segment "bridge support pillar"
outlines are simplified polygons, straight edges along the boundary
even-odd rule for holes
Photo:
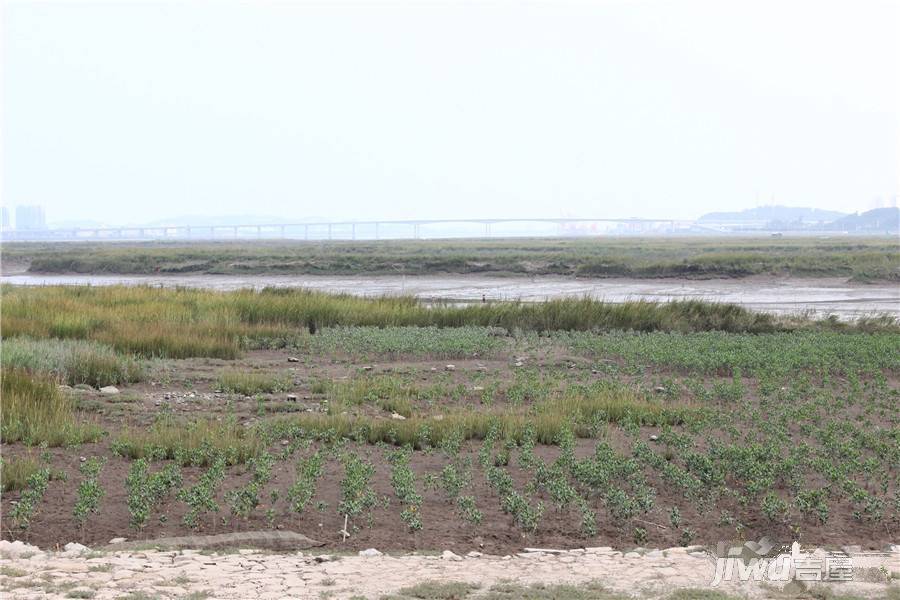
[[[379,240],[379,223],[377,222],[373,225],[375,225],[375,240]]]
[[[351,236],[352,240],[355,240],[356,238],[356,225],[355,223],[351,225]]]
[[[309,225],[304,225],[304,240],[309,240]]]
[[[332,240],[332,225],[330,224],[328,224],[328,239],[331,240]]]
[[[490,237],[491,235],[491,224],[489,223],[485,223],[485,237]]]

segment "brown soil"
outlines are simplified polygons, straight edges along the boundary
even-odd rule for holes
[[[509,383],[515,378],[514,355],[484,359],[454,360],[352,361],[348,358],[323,358],[287,363],[288,351],[258,351],[238,361],[199,359],[167,362],[156,368],[147,382],[125,387],[119,396],[107,396],[90,392],[79,393],[79,404],[111,434],[102,443],[50,450],[53,468],[65,472],[68,481],[52,481],[29,532],[11,531],[9,519],[3,521],[3,539],[23,539],[47,549],[77,541],[96,548],[119,536],[131,540],[190,535],[192,531],[182,524],[187,505],[171,496],[140,533],[130,529],[125,480],[131,462],[110,452],[111,440],[125,424],[148,426],[165,405],[176,417],[223,416],[232,410],[242,424],[284,415],[281,410],[323,411],[321,398],[311,391],[315,380],[363,376],[362,365],[374,365],[372,373],[393,373],[424,385],[437,382],[474,389],[473,380]],[[634,526],[646,528],[647,538],[640,546],[667,547],[685,544],[680,532],[669,525],[669,510],[677,505],[685,525],[697,532],[692,544],[711,544],[736,538],[735,525],[723,522],[722,510],[740,517],[745,539],[792,540],[788,527],[773,527],[756,506],[741,506],[736,498],[723,498],[713,507],[699,508],[684,498],[683,493],[650,469],[644,471],[656,492],[655,509],[630,523],[616,523],[598,499],[591,500],[597,515],[598,535],[586,539],[580,532],[580,515],[576,508],[558,511],[544,492],[537,495],[546,507],[536,534],[523,534],[501,508],[498,494],[489,486],[477,462],[478,443],[469,442],[460,455],[473,459],[473,484],[462,493],[474,496],[484,518],[479,526],[464,521],[442,490],[423,489],[424,474],[438,475],[448,460],[440,450],[414,453],[410,462],[423,498],[421,531],[411,533],[400,517],[400,506],[392,488],[385,448],[349,445],[377,467],[372,487],[379,499],[390,498],[388,507],[381,502],[370,513],[351,521],[352,537],[342,542],[343,518],[337,513],[343,469],[336,459],[328,459],[315,496],[300,516],[290,511],[284,498],[295,477],[296,457],[275,463],[273,478],[260,493],[261,504],[247,520],[231,517],[224,493],[247,483],[251,477],[244,466],[231,467],[218,495],[221,512],[204,520],[200,533],[209,534],[274,529],[297,532],[324,543],[327,549],[353,551],[373,547],[383,551],[451,549],[462,554],[473,549],[500,555],[530,547],[569,548],[587,546],[635,547]],[[865,548],[880,548],[896,535],[883,524],[857,521],[848,502],[831,501],[827,527],[808,519],[802,523],[802,542],[829,547],[858,544]],[[223,368],[290,374],[297,402],[286,401],[286,393],[266,395],[262,406],[280,407],[259,417],[257,399],[217,393],[215,380]],[[108,457],[100,480],[106,492],[99,515],[91,516],[83,533],[73,524],[72,511],[75,503],[81,457]],[[579,357],[551,355],[529,360],[528,366],[565,372],[572,381],[587,381],[604,376],[591,370],[592,363]],[[480,394],[474,391],[461,398],[417,405],[435,414],[455,404],[478,403]],[[520,492],[534,476],[519,469],[514,450],[508,469]],[[633,384],[645,386],[677,374],[657,372],[633,376]],[[3,460],[38,451],[19,444],[3,444]],[[586,456],[594,452],[595,440],[578,440],[577,455]],[[548,462],[556,457],[558,448],[539,446],[535,453]],[[193,483],[203,469],[184,467],[185,485]],[[624,435],[611,426],[608,439],[614,445],[624,445]],[[2,499],[4,514],[18,498],[19,492],[9,492]],[[360,410],[389,420],[390,415],[370,404]],[[644,440],[660,431],[647,427],[639,433]],[[279,499],[273,505],[269,494],[277,489]],[[268,508],[275,509],[271,521],[265,516]],[[456,371],[444,370],[447,363],[456,364]],[[501,405],[507,401],[501,394],[494,401]],[[277,442],[273,454],[283,447]]]

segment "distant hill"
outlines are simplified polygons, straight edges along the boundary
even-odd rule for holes
[[[826,229],[851,232],[862,231],[878,232],[885,231],[900,231],[900,207],[887,207],[870,210],[859,214],[848,215],[829,224]]]
[[[844,217],[847,213],[804,207],[770,206],[763,206],[736,212],[713,212],[705,214],[699,218],[697,222],[767,222],[792,223],[797,221],[827,223]]]

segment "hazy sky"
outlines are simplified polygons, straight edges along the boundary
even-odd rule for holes
[[[853,211],[888,203],[900,193],[900,1],[672,1],[549,3],[377,3],[211,2],[3,2],[2,27],[2,198],[4,205],[42,203],[50,220],[93,219],[120,224],[188,214],[263,214],[290,217],[377,218],[484,216],[627,216],[691,218],[709,210],[745,208],[772,202]]]

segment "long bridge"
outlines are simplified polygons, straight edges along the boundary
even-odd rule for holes
[[[556,225],[558,236],[592,232],[579,227],[601,224],[622,225],[627,232],[639,233],[651,231],[668,233],[694,225],[693,222],[667,219],[623,218],[560,218],[499,218],[333,221],[285,223],[263,223],[216,225],[172,225],[8,230],[2,231],[2,240],[7,241],[123,240],[208,239],[350,239],[375,239],[422,238],[422,227],[448,225],[476,225],[486,238],[492,236],[492,226],[508,224],[533,224]],[[443,237],[438,234],[429,237]]]

